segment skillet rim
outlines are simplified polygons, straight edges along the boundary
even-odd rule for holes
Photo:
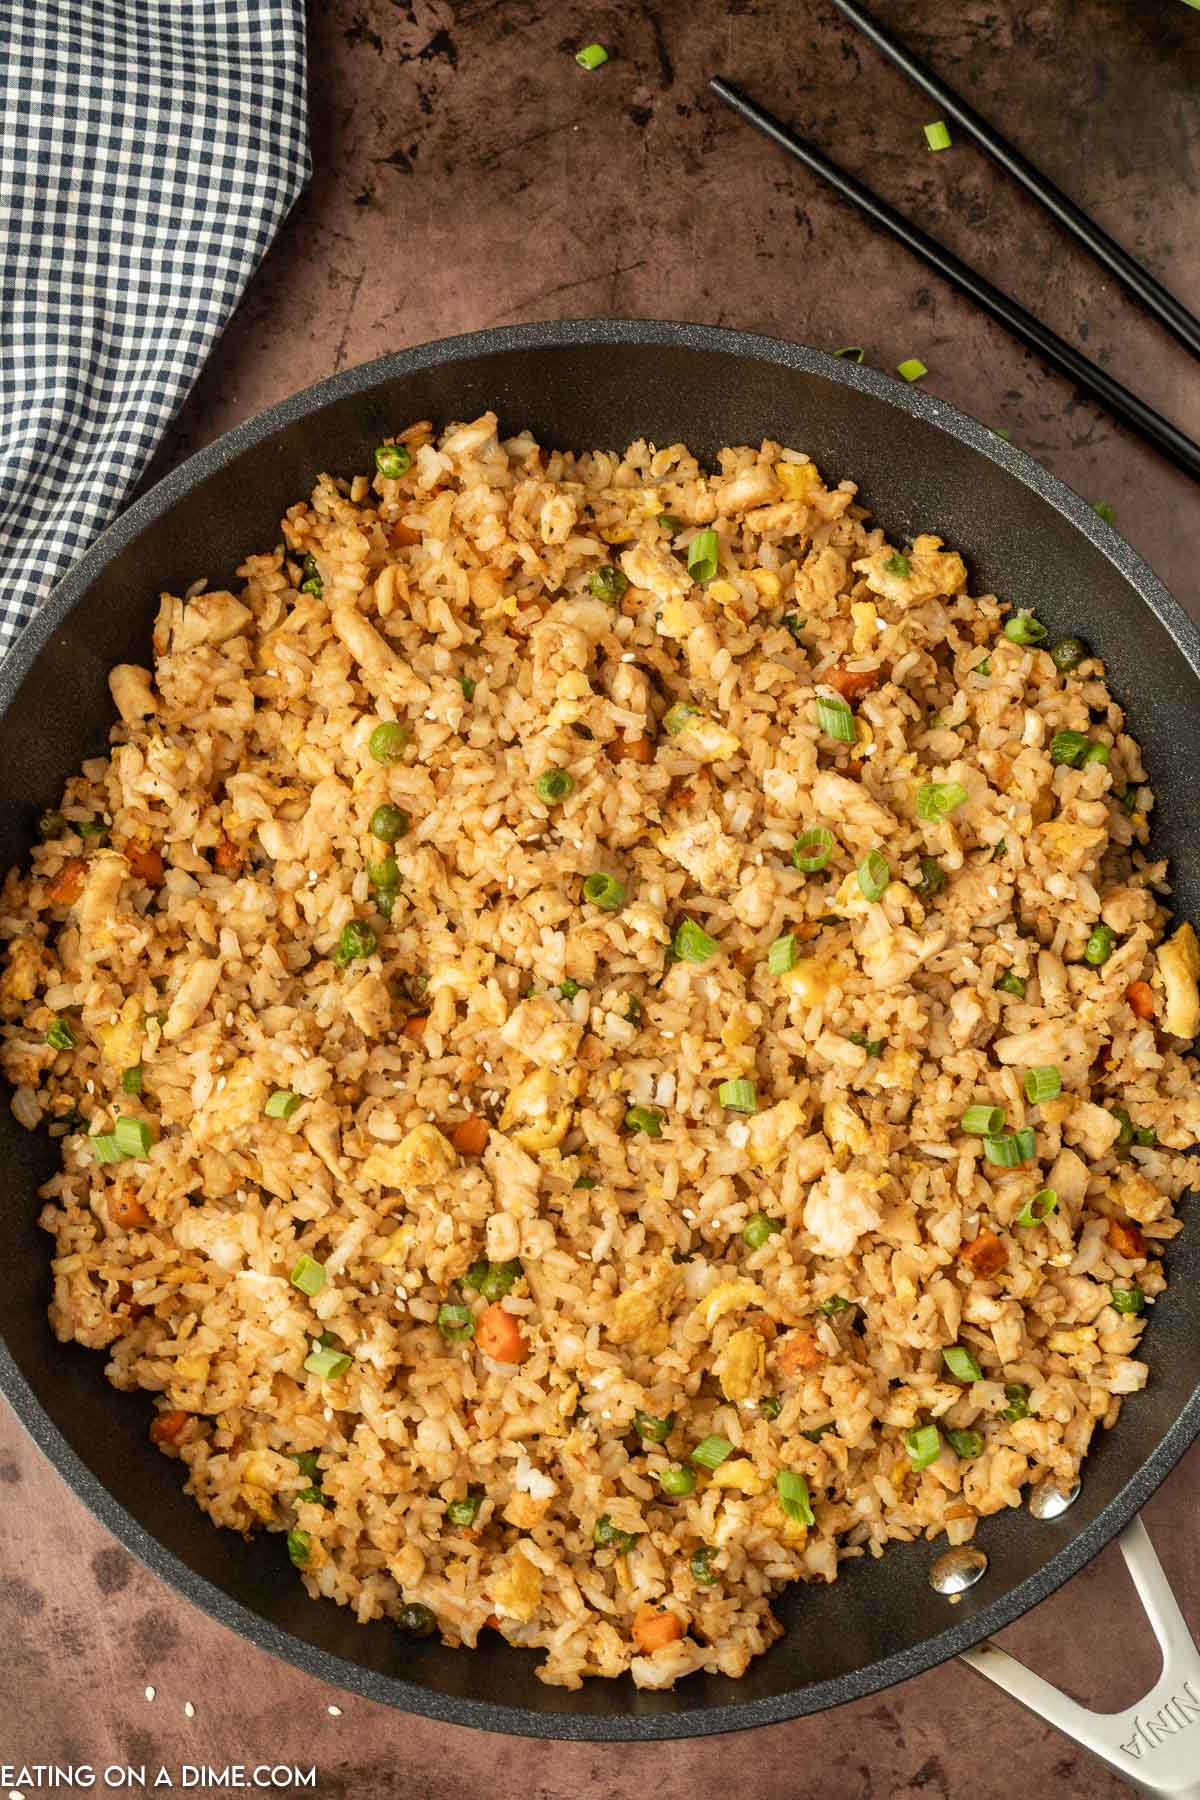
[[[1006,1627],[1077,1574],[1128,1523],[1200,1434],[1199,1386],[1146,1460],[1089,1524],[1069,1538],[1036,1572],[966,1619],[848,1674],[764,1698],[688,1709],[686,1688],[676,1711],[595,1715],[552,1712],[449,1695],[356,1664],[279,1629],[197,1573],[143,1528],[83,1462],[51,1420],[0,1338],[0,1387],[26,1431],[93,1516],[149,1570],[237,1635],[311,1675],[375,1701],[450,1723],[521,1736],[572,1741],[651,1741],[717,1734],[777,1723],[870,1695],[934,1667]],[[996,463],[1065,519],[1101,552],[1170,635],[1200,686],[1200,629],[1135,550],[1080,497],[1026,453],[941,398],[815,348],[760,334],[679,321],[584,319],[492,328],[412,346],[324,378],[227,431],[165,476],[108,527],[51,593],[0,665],[0,715],[6,712],[39,653],[72,612],[108,563],[214,474],[249,449],[311,414],[412,371],[514,351],[598,345],[677,348],[763,362],[842,383],[937,428]]]

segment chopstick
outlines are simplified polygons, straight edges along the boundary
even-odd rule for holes
[[[722,78],[713,76],[708,84],[712,92],[738,115],[827,182],[846,199],[943,276],[1043,358],[1193,477],[1200,478],[1200,445],[1021,306],[841,168]]]
[[[1064,229],[1098,258],[1111,273],[1195,354],[1200,356],[1200,319],[1138,262],[997,131],[854,0],[832,0],[842,15],[853,24],[905,75],[1029,193],[1043,205]]]

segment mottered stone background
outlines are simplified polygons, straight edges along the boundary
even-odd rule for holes
[[[876,367],[920,355],[933,390],[1009,433],[1081,493],[1114,506],[1119,526],[1198,614],[1196,488],[705,96],[704,79],[717,71],[741,83],[1199,437],[1200,379],[1190,358],[968,145],[930,156],[920,132],[932,109],[820,0],[654,0],[596,6],[567,0],[316,0],[310,8],[314,177],[157,459],[156,475],[231,425],[300,386],[395,347],[490,324],[593,314],[676,317],[759,329],[829,347],[861,342]],[[651,1788],[665,1800],[738,1793],[760,1800],[1008,1800],[1015,1793],[1108,1800],[1131,1790],[958,1664],[829,1714],[742,1736],[645,1746],[531,1744],[409,1718],[326,1687],[239,1641],[148,1575],[98,1527],[4,1414],[0,1426],[0,1763],[317,1764],[323,1800],[637,1800]],[[878,10],[1178,293],[1200,309],[1200,14],[1175,0],[878,0]],[[1002,1637],[1003,1643],[1090,1705],[1129,1705],[1157,1675],[1157,1653],[1114,1549]],[[1200,1450],[1191,1452],[1145,1514],[1193,1628],[1200,1631]],[[570,52],[597,39],[613,53],[599,73],[579,71]]]

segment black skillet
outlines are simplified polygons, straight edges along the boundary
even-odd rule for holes
[[[1157,797],[1155,846],[1171,860],[1179,913],[1200,918],[1200,633],[1139,557],[1077,496],[993,432],[922,391],[808,348],[729,331],[671,323],[590,321],[494,330],[407,350],[326,380],[223,436],[137,502],[75,567],[0,668],[0,870],[25,857],[35,821],[83,757],[103,752],[112,713],[105,673],[117,660],[150,660],[150,631],[160,591],[182,592],[198,575],[225,586],[243,555],[276,544],[281,512],[308,492],[319,470],[345,475],[368,468],[373,444],[413,419],[466,420],[493,406],[506,429],[529,427],[545,445],[621,447],[639,435],[663,444],[684,438],[700,455],[768,436],[807,450],[830,477],[850,477],[893,537],[933,528],[967,556],[974,587],[1036,610],[1055,636],[1081,632],[1104,658],[1145,750]],[[1051,1593],[1123,1529],[1200,1431],[1200,1233],[1194,1224],[1169,1249],[1170,1290],[1145,1335],[1152,1381],[1095,1446],[1075,1506],[1052,1522],[1017,1511],[983,1522],[977,1539],[990,1557],[987,1574],[953,1607],[930,1587],[927,1572],[944,1545],[893,1546],[884,1560],[848,1563],[836,1585],[792,1588],[777,1603],[787,1634],[738,1681],[696,1675],[670,1693],[638,1693],[629,1681],[591,1681],[575,1694],[536,1681],[533,1658],[493,1636],[474,1654],[404,1639],[382,1624],[361,1628],[344,1608],[308,1600],[272,1535],[249,1542],[216,1530],[180,1492],[180,1468],[148,1445],[149,1403],[109,1387],[100,1355],[56,1344],[46,1323],[48,1239],[35,1228],[37,1186],[55,1166],[51,1144],[18,1128],[4,1107],[0,1122],[6,1262],[0,1290],[0,1384],[28,1430],[94,1514],[156,1573],[237,1632],[316,1675],[375,1699],[460,1724],[547,1737],[649,1740],[751,1727],[826,1708],[911,1676],[973,1646]]]

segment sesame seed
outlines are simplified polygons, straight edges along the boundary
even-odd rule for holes
[[[185,1717],[191,1719],[195,1717],[195,1708],[192,1702],[186,1701],[183,1708]]]
[[[145,1697],[148,1702],[153,1702],[156,1696],[156,1689],[152,1686],[145,1687]]]
[[[225,1088],[227,1081],[226,1077],[223,1073],[217,1080],[215,1085],[218,1092],[222,1091]]]
[[[337,1718],[342,1716],[342,1709],[336,1705],[330,1704],[327,1709],[330,1716]]]
[[[234,1023],[234,1014],[231,1010],[226,1012],[224,1020],[224,1024],[228,1027]]]

